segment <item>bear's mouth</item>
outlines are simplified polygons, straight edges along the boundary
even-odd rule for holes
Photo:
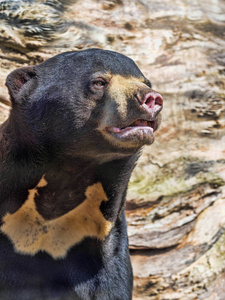
[[[132,123],[126,126],[107,127],[106,130],[107,136],[111,138],[113,142],[113,143],[117,142],[121,143],[127,147],[140,147],[144,145],[149,145],[153,143],[154,141],[154,132],[157,130],[158,126],[158,118],[155,119],[150,121],[149,120],[139,119],[136,120]]]

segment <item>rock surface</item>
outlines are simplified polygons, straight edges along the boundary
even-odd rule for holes
[[[107,0],[103,1],[91,0],[82,1],[56,0],[12,0],[0,2],[0,123],[6,118],[9,108],[9,98],[4,84],[7,74],[14,69],[25,65],[38,63],[58,53],[95,47],[118,51],[133,58],[146,76],[150,78],[154,88],[164,96],[165,103],[161,128],[156,134],[156,140],[153,146],[145,148],[131,179],[128,193],[127,210],[128,229],[135,282],[133,299],[150,300],[173,299],[192,300],[196,299],[225,300],[225,133],[225,54],[225,5],[224,1],[200,0],[153,1],[143,0]]]

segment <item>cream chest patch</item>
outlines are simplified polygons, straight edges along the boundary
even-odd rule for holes
[[[69,249],[81,241],[86,237],[95,237],[99,239],[104,239],[109,233],[112,227],[112,223],[106,220],[100,210],[101,201],[109,201],[100,182],[88,187],[85,193],[86,199],[78,206],[66,214],[56,219],[50,220],[46,220],[37,212],[34,201],[35,197],[38,193],[38,188],[40,188],[47,185],[46,179],[42,178],[38,185],[34,189],[30,190],[28,198],[19,210],[12,214],[7,213],[3,219],[3,223],[1,230],[13,243],[15,251],[20,253],[34,255],[40,251],[45,251],[56,259],[65,257]]]

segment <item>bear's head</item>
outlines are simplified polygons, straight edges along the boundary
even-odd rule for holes
[[[52,153],[98,159],[109,159],[134,154],[144,145],[154,143],[154,131],[158,128],[160,121],[160,114],[163,104],[162,96],[158,93],[151,89],[151,85],[131,59],[119,53],[97,49],[90,49],[82,51],[63,53],[52,58],[39,65],[17,69],[8,76],[6,84],[8,88],[12,103],[10,120],[17,131],[17,137],[21,143],[30,147],[39,147]]]

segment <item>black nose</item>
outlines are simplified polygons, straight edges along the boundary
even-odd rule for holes
[[[160,111],[162,110],[163,106],[163,99],[161,95],[157,92],[153,90],[150,90],[152,91],[142,94],[138,94],[137,96],[138,100],[142,107],[144,109],[150,114],[152,118],[155,118]]]

